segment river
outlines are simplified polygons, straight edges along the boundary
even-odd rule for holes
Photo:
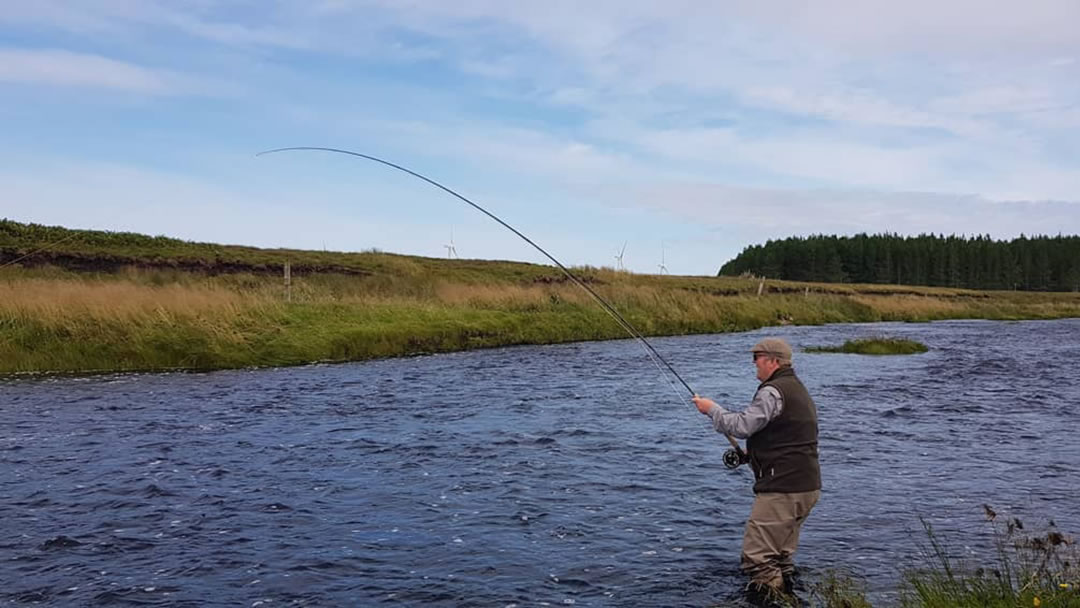
[[[327,606],[414,605],[479,606],[708,606],[736,600],[742,583],[737,567],[742,528],[752,500],[750,474],[719,463],[727,443],[663,377],[634,340],[499,349],[363,363],[224,372],[8,378],[0,382],[0,582],[0,605]],[[1080,425],[1080,320],[1019,322],[959,321],[776,328],[739,334],[660,338],[651,341],[697,392],[740,409],[757,387],[749,347],[765,335],[780,335],[796,346],[795,367],[819,405],[823,497],[804,527],[797,561],[809,580],[837,568],[866,582],[876,603],[891,603],[902,568],[919,563],[918,546],[926,543],[919,517],[933,524],[957,554],[981,554],[990,542],[983,503],[1037,528],[1052,519],[1064,532],[1080,532],[1080,443],[1075,434]],[[803,353],[801,348],[878,335],[918,339],[931,348],[923,355],[881,357]]]

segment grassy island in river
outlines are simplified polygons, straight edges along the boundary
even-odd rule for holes
[[[928,352],[928,348],[922,343],[907,339],[879,337],[851,340],[847,340],[842,346],[828,346],[806,347],[805,352],[883,355],[914,354]]]
[[[626,338],[624,331],[583,291],[552,266],[502,261],[434,259],[377,252],[347,253],[256,248],[197,243],[125,233],[78,231],[0,220],[0,373],[234,368],[367,359],[498,346]],[[1080,316],[1080,294],[969,290],[894,285],[806,283],[749,278],[642,275],[601,268],[584,267],[572,269],[646,336],[742,331],[773,325],[973,318],[994,319],[1048,319]],[[292,283],[287,293],[281,274],[286,263],[291,265]]]

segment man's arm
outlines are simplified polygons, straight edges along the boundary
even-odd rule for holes
[[[757,392],[748,408],[741,412],[729,411],[709,399],[695,396],[693,399],[700,412],[711,417],[715,431],[724,433],[740,439],[749,437],[758,431],[781,413],[783,405],[781,394],[777,389],[771,386],[765,386]]]

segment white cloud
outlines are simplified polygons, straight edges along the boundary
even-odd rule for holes
[[[516,174],[542,177],[555,182],[571,183],[583,181],[624,179],[628,176],[645,168],[628,155],[599,147],[588,139],[571,134],[559,134],[537,129],[509,126],[497,122],[475,120],[464,122],[450,120],[406,121],[359,119],[342,114],[331,117],[341,133],[390,140],[398,148],[423,150],[423,154],[446,158],[458,157],[468,159],[468,164],[480,168],[487,174]]]
[[[956,193],[976,192],[992,198],[1019,196],[1078,200],[1076,160],[1061,156],[1078,134],[1060,131],[1077,127],[1080,73],[1075,63],[1061,60],[1080,54],[1080,39],[1074,32],[1080,5],[1066,0],[988,7],[967,0],[942,6],[938,3],[828,2],[808,8],[744,2],[705,5],[691,2],[548,3],[542,8],[495,2],[423,3],[405,9],[392,2],[344,2],[358,12],[376,5],[400,26],[456,38],[464,57],[483,53],[484,43],[472,37],[496,24],[525,36],[535,69],[491,71],[490,76],[517,74],[554,106],[576,106],[593,114],[595,124],[627,124],[622,133],[596,133],[661,155],[663,159],[730,168],[732,156],[742,168],[851,187],[941,190]],[[753,114],[764,111],[785,113],[791,121],[828,121],[812,132],[796,122],[784,130]],[[726,107],[733,126],[725,131],[707,124],[715,107]],[[657,126],[677,116],[681,127]]]
[[[884,192],[880,191],[755,189],[704,184],[666,184],[645,191],[623,192],[622,196],[632,196],[650,206],[679,214],[693,222],[715,227],[731,227],[760,232],[754,242],[794,235],[870,232],[896,232],[909,235],[924,233],[989,234],[998,239],[1015,237],[1020,234],[1080,233],[1080,203],[1013,201],[993,202],[980,197],[917,192]]]
[[[14,2],[6,3],[3,11],[0,11],[0,22],[15,25],[30,25],[36,27],[44,26],[73,32],[88,33],[112,29],[110,23],[112,16],[106,6],[100,3],[96,6],[69,2],[64,0],[38,0],[34,2]]]
[[[204,92],[210,90],[210,85],[198,79],[167,70],[153,69],[96,55],[77,53],[53,49],[43,50],[7,49],[0,48],[0,82],[24,84],[103,88],[155,95],[167,95]]]
[[[364,133],[377,128],[406,149],[424,145],[426,152],[439,156],[462,155],[477,167],[500,167],[514,175],[539,176],[550,186],[558,184],[577,197],[621,208],[633,203],[705,226],[725,226],[734,221],[793,231],[871,231],[990,233],[997,237],[1022,232],[1080,231],[1080,174],[1067,166],[1053,167],[1029,158],[1017,146],[983,160],[991,164],[972,174],[950,170],[950,159],[976,155],[979,151],[956,142],[895,149],[828,139],[828,135],[806,130],[776,138],[746,137],[731,129],[647,130],[613,126],[603,129],[603,139],[619,137],[622,145],[598,149],[585,139],[475,122],[450,126],[427,123],[389,124],[349,125]],[[735,174],[763,174],[760,184],[795,175],[806,180],[805,185],[785,189],[739,186],[739,181],[712,174],[710,167],[727,166]],[[644,156],[666,159],[657,165],[620,150],[643,150]],[[501,195],[486,191],[479,200],[495,202]],[[502,198],[514,198],[503,191]]]
[[[1026,112],[1044,109],[1051,104],[1052,92],[1045,90],[1034,90],[1012,86],[998,86],[973,90],[959,94],[934,100],[932,105],[936,109],[949,113],[980,114],[1010,112]]]
[[[979,0],[952,0],[948,2],[917,0],[908,2],[825,0],[809,4],[787,3],[758,3],[747,1],[738,3],[740,12],[762,22],[774,24],[812,40],[818,44],[841,48],[854,52],[899,53],[916,53],[930,55],[967,55],[984,56],[988,53],[1014,56],[1060,49],[1080,49],[1073,25],[1080,21],[1080,5],[1070,0],[1037,0],[1027,3],[1008,3],[989,5]]]
[[[811,52],[858,54],[869,52],[931,56],[985,56],[988,52],[1012,57],[1049,53],[1052,60],[1071,62],[1080,54],[1080,39],[1075,34],[1075,23],[1080,22],[1080,6],[1072,0],[1045,0],[989,6],[979,0],[955,0],[945,3],[923,0],[899,3],[886,0],[822,0],[813,4],[753,2],[749,0],[715,3],[680,0],[658,3],[648,0],[602,0],[586,3],[558,0],[541,3],[508,3],[497,0],[474,0],[458,2],[401,2],[397,0],[337,0],[299,4],[283,0],[255,3],[238,11],[235,3],[206,0],[181,5],[157,0],[41,0],[5,7],[0,21],[46,25],[84,31],[134,24],[172,26],[216,41],[291,46],[336,45],[349,28],[332,28],[321,36],[319,26],[346,25],[368,31],[368,25],[405,27],[446,39],[509,28],[565,55],[588,60],[596,70],[604,60],[644,56],[671,48],[697,49],[698,53],[682,57],[689,61],[702,54],[716,58],[715,51],[787,40]],[[756,49],[754,57],[770,56],[769,49]]]
[[[988,135],[993,130],[988,126],[965,116],[971,112],[955,114],[964,101],[970,103],[982,102],[978,95],[970,95],[965,99],[955,98],[936,101],[932,104],[945,113],[934,113],[909,105],[900,105],[882,98],[870,91],[836,89],[829,91],[809,91],[774,86],[770,87],[752,87],[742,92],[742,97],[748,104],[806,116],[818,117],[841,123],[876,126],[927,128],[941,128],[956,134],[979,136]]]

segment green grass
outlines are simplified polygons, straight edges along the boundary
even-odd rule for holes
[[[807,347],[804,352],[829,353],[865,354],[872,355],[895,355],[924,353],[928,351],[927,346],[917,341],[897,338],[866,338],[846,341],[842,346],[821,346]]]

